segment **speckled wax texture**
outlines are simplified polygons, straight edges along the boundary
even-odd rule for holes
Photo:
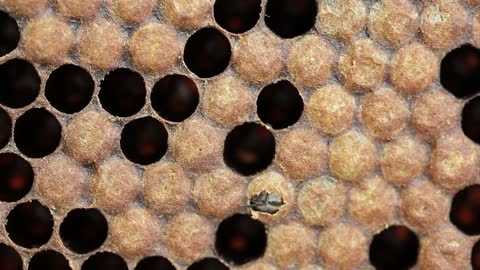
[[[479,147],[463,135],[460,123],[460,111],[465,102],[456,98],[441,87],[439,73],[441,60],[448,51],[464,43],[480,44],[480,0],[319,0],[315,26],[301,37],[282,39],[269,30],[262,17],[253,29],[241,34],[229,34],[215,22],[212,10],[215,0],[51,0],[0,0],[0,9],[7,11],[18,21],[22,35],[18,48],[0,59],[0,64],[17,57],[31,61],[42,79],[42,91],[34,103],[22,109],[5,109],[14,120],[30,108],[43,107],[55,114],[62,126],[61,146],[46,159],[28,159],[35,171],[35,181],[31,192],[19,202],[37,199],[50,208],[55,219],[55,229],[51,240],[39,249],[18,249],[26,263],[37,250],[54,249],[66,255],[73,270],[79,270],[89,255],[74,254],[64,246],[58,234],[58,227],[70,209],[96,207],[105,215],[109,223],[109,237],[98,251],[110,251],[123,255],[131,270],[146,255],[164,255],[180,269],[203,257],[219,257],[214,247],[215,231],[220,221],[234,213],[249,213],[266,224],[269,239],[265,257],[234,269],[257,270],[292,269],[308,270],[329,269],[373,269],[368,260],[368,246],[374,234],[393,224],[406,225],[418,234],[421,245],[416,269],[469,269],[473,239],[458,231],[448,220],[449,203],[456,191],[479,181]],[[231,170],[223,162],[224,139],[230,130],[245,122],[261,122],[257,115],[256,100],[263,87],[281,80],[290,80],[301,93],[305,107],[298,123],[282,130],[268,129],[274,134],[276,145],[275,159],[265,171],[246,177]],[[66,63],[80,65],[90,72],[95,82],[94,98],[82,112],[69,115],[59,112],[49,104],[44,94],[45,82],[53,70]],[[183,59],[183,50],[188,37],[201,27],[216,27],[230,40],[232,55],[229,67],[218,76],[202,80],[188,70]],[[124,118],[112,116],[102,108],[98,96],[102,79],[110,70],[121,67],[133,69],[144,77],[147,91],[146,104],[137,114]],[[169,134],[169,150],[159,162],[144,167],[127,160],[120,148],[121,131],[127,122],[150,115],[163,123]],[[200,102],[196,112],[182,123],[170,123],[157,115],[150,104],[151,88],[161,77],[177,73],[191,77],[199,89]],[[250,199],[264,191],[282,197],[283,204],[274,215],[249,208]],[[0,203],[0,222],[5,223],[5,217],[15,204]],[[0,241],[17,248],[1,226]],[[12,139],[4,151],[19,153]]]

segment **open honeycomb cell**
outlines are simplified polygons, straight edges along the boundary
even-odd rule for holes
[[[342,270],[480,270],[480,19],[480,0],[0,0],[0,270],[319,270],[323,269]]]

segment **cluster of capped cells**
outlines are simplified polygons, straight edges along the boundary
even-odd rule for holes
[[[480,94],[480,0],[0,0],[0,270],[188,270],[361,269],[396,270],[411,269],[480,269]]]

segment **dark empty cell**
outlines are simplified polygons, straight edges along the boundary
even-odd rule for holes
[[[124,154],[130,161],[143,165],[147,165],[159,161],[166,153],[168,146],[168,133],[163,124],[157,120],[151,117],[146,117],[137,119],[127,123],[122,131],[120,145],[121,143],[121,148]]]
[[[11,118],[6,111],[0,108],[0,149],[4,147],[8,144],[8,142],[10,139],[12,131],[12,120]]]
[[[296,123],[302,115],[304,107],[303,100],[298,91],[289,81],[281,81],[267,86],[260,92],[257,101],[257,113],[260,119],[265,123],[270,125],[275,129],[283,129]]]
[[[231,56],[231,46],[228,39],[218,30],[214,28],[203,28],[192,34],[185,45],[184,54],[184,61],[189,70],[196,74],[199,78],[207,78],[212,77],[221,73],[228,67]]]
[[[22,270],[23,268],[22,258],[21,257],[16,250],[9,246],[2,243],[0,243],[0,269],[5,270]]]
[[[41,251],[37,253],[31,258],[29,263],[28,270],[70,270],[72,269],[69,264],[69,262],[65,257],[65,256],[60,253],[53,250],[44,250],[46,251]]]
[[[143,259],[139,262],[135,268],[135,270],[174,270],[176,269],[174,265],[167,259],[163,257],[159,256],[153,256],[151,257],[147,257]]]
[[[3,11],[0,11],[0,57],[4,56],[14,50],[18,45],[20,38],[20,31],[18,26],[16,20]]]
[[[416,263],[419,251],[419,240],[417,235],[407,227],[398,225],[393,225],[374,236],[369,249],[369,255],[370,263],[378,270],[404,270],[409,269],[415,265]]]
[[[101,83],[101,88],[99,94],[99,98],[103,108],[111,114],[115,116],[124,117],[132,116],[141,110],[145,103],[146,93],[145,83],[143,77],[138,73],[125,68],[121,68],[112,71],[107,75]]]
[[[443,59],[441,62],[440,75],[440,80],[443,87],[457,97],[461,98],[470,96],[480,91],[480,50],[469,44],[466,44],[449,52]]]
[[[55,116],[43,108],[35,108],[29,110],[17,119],[14,130],[14,140],[18,149],[27,156],[33,158],[40,158],[48,155],[55,151],[59,144],[61,139],[62,128]]]
[[[24,197],[31,189],[34,178],[34,173],[30,163],[21,157],[13,153],[2,153],[0,156],[0,201],[11,202],[17,201]]]
[[[157,82],[152,89],[151,100],[152,107],[161,117],[169,121],[176,122],[180,122],[186,119],[194,113],[199,103],[199,94],[198,89],[194,81],[187,76],[175,74],[176,75],[168,75]]]
[[[317,0],[268,0],[265,13],[265,23],[270,30],[282,38],[291,38],[302,35],[308,31],[314,26],[318,9]]]
[[[128,270],[128,267],[124,259],[118,255],[110,252],[99,252],[89,257],[82,265],[81,270]]]
[[[107,221],[101,212],[96,209],[75,209],[70,211],[61,224],[59,232],[64,245],[69,249],[80,254],[84,254],[95,250],[101,246],[107,238],[108,230],[108,225]]]
[[[39,93],[40,89],[41,80],[34,66],[25,60],[19,59],[12,59],[1,65],[0,66],[0,104],[13,108],[20,108],[28,105],[35,101]]]
[[[234,128],[227,136],[224,145],[224,149],[223,156],[225,164],[239,173],[245,175],[252,175],[266,169],[271,163],[275,155],[275,139],[272,133],[263,126],[255,123],[245,123]]]
[[[480,235],[480,185],[473,185],[463,189],[456,193],[452,200],[451,208],[450,213],[450,221],[461,231],[468,235]]]
[[[261,0],[216,0],[214,7],[214,16],[217,23],[223,28],[229,32],[238,34],[243,33],[253,28],[257,23],[260,17],[261,9]]]
[[[475,270],[480,270],[480,240],[478,240],[474,245],[471,252],[471,261],[472,269]]]
[[[95,84],[91,75],[84,68],[71,64],[67,64],[60,67],[51,73],[46,83],[45,92],[46,97],[52,106],[58,110],[65,113],[75,113],[80,111],[88,105],[92,98],[94,91]]]
[[[33,201],[19,204],[11,210],[7,217],[6,230],[11,240],[18,245],[27,248],[37,248],[47,243],[52,235],[54,223],[50,210],[34,199]]]
[[[473,141],[480,145],[480,96],[472,99],[466,103],[463,109],[462,114],[461,124],[464,134]]]
[[[226,260],[238,265],[246,263],[261,257],[264,255],[267,243],[267,237],[265,225],[257,219],[253,219],[250,215],[240,214],[236,214],[223,220],[219,225],[216,234],[215,247],[218,254]]]
[[[229,268],[224,264],[222,262],[215,258],[205,258],[195,262],[188,267],[187,270],[229,270]]]

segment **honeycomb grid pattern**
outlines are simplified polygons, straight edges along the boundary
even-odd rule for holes
[[[402,5],[414,7],[418,16],[400,32],[377,29],[381,14],[394,0],[380,2],[365,0],[318,0],[319,12],[315,26],[302,36],[290,39],[280,39],[263,22],[266,0],[262,0],[262,13],[256,27],[242,34],[229,33],[216,23],[213,14],[213,0],[192,1],[192,11],[206,10],[205,15],[192,18],[166,18],[163,11],[175,5],[190,5],[184,0],[141,1],[137,6],[130,1],[116,1],[132,7],[113,11],[114,1],[90,0],[101,3],[98,9],[80,20],[65,16],[55,1],[2,0],[0,7],[16,19],[22,33],[20,46],[0,59],[1,64],[18,57],[33,63],[41,78],[41,91],[35,102],[16,110],[2,105],[14,122],[31,108],[45,108],[54,115],[62,126],[61,144],[45,159],[30,158],[20,153],[12,137],[1,153],[17,153],[31,163],[35,173],[33,189],[17,202],[0,202],[0,222],[5,225],[7,216],[17,204],[37,200],[49,208],[54,218],[54,231],[48,243],[38,248],[22,248],[11,240],[4,226],[0,226],[0,241],[16,249],[22,255],[24,269],[28,269],[28,261],[39,251],[52,249],[65,255],[73,270],[80,270],[83,262],[94,253],[106,251],[121,255],[132,270],[142,258],[151,255],[163,255],[182,270],[201,258],[218,257],[214,245],[214,232],[221,220],[236,213],[250,213],[247,206],[252,196],[266,189],[281,194],[284,204],[274,216],[253,210],[252,215],[267,224],[268,246],[264,257],[241,267],[226,263],[233,269],[322,269],[373,269],[368,260],[368,246],[374,236],[390,225],[406,225],[420,237],[420,252],[416,269],[470,269],[470,252],[479,237],[462,234],[449,220],[448,213],[453,196],[462,188],[479,182],[478,162],[480,158],[479,148],[464,136],[460,123],[460,111],[467,100],[457,99],[441,87],[438,62],[451,50],[465,43],[480,46],[480,23],[475,0],[397,1]],[[304,100],[305,108],[298,122],[287,128],[275,130],[265,125],[276,138],[276,158],[267,169],[255,175],[243,176],[229,169],[221,160],[224,139],[233,128],[245,122],[262,123],[256,112],[254,101],[265,86],[282,80],[293,82]],[[165,56],[166,63],[152,63],[153,69],[135,64],[128,49],[140,28],[157,22],[174,31],[182,51],[190,35],[204,27],[215,27],[229,39],[233,56],[227,69],[214,78],[199,78],[186,67],[180,51]],[[95,89],[91,103],[79,113],[67,114],[56,110],[45,97],[45,82],[54,70],[67,62],[85,68],[94,77]],[[115,68],[128,68],[142,74],[147,91],[145,106],[132,116],[114,117],[103,109],[98,97],[102,79]],[[167,152],[160,161],[147,165],[133,164],[122,153],[119,136],[126,123],[148,116],[155,118],[165,126],[169,135]],[[158,116],[150,102],[151,91],[157,81],[169,74],[181,74],[193,79],[200,93],[200,102],[194,114],[181,123],[167,121]],[[73,208],[99,208],[109,223],[109,235],[101,248],[86,254],[76,254],[65,247],[59,235],[60,224]],[[86,64],[78,49],[79,36],[92,34],[83,30],[83,26],[106,19],[109,25],[108,46],[97,51],[97,65]],[[218,115],[206,99],[209,90],[232,82],[239,89],[244,89],[248,95],[220,97],[219,101],[232,105],[236,98],[242,102],[235,110],[244,114],[239,118]],[[327,59],[330,63],[313,72],[290,57],[295,48],[308,41],[307,37],[325,42],[310,59]],[[52,17],[69,27],[62,40],[49,39],[48,32],[41,36],[35,35],[29,26],[34,20]],[[83,128],[96,129],[90,124],[95,122],[97,135],[104,132],[111,144],[99,142],[98,136],[91,135],[89,147],[79,142],[93,156],[83,156],[72,148],[67,137],[81,136]],[[174,197],[166,198],[145,189],[154,186],[155,175],[166,175],[175,181],[156,188],[176,187]],[[186,234],[166,239],[165,235],[173,235],[184,225],[202,229],[192,237],[200,237],[187,250],[175,251],[179,243],[191,241]],[[343,109],[337,123],[320,113],[331,96]],[[31,37],[42,37],[55,53],[38,50],[27,52],[26,46]],[[52,162],[78,179],[76,186],[65,186],[61,172],[44,171]],[[102,195],[102,187],[119,187],[122,199],[94,197],[96,192]],[[446,20],[435,28],[430,23],[442,15],[434,12],[446,12]],[[41,195],[59,192],[66,195],[56,201]],[[311,77],[294,77],[295,69],[306,70],[295,74],[316,73]],[[258,53],[260,63],[253,63],[249,53]],[[39,186],[40,180],[58,181],[49,186]],[[74,126],[70,126],[79,116],[91,112]],[[73,43],[71,48],[62,48],[61,40]],[[455,260],[445,254],[451,244]],[[221,183],[229,180],[235,192]],[[399,41],[400,33],[412,33]],[[417,212],[419,206],[426,206],[423,214]],[[232,114],[232,108],[225,108],[225,114]],[[298,56],[297,61],[313,62]],[[391,20],[402,21],[404,14]],[[47,180],[49,173],[59,177]],[[349,10],[335,13],[334,8]],[[322,75],[322,81],[310,81]],[[115,31],[122,32],[118,41]]]

